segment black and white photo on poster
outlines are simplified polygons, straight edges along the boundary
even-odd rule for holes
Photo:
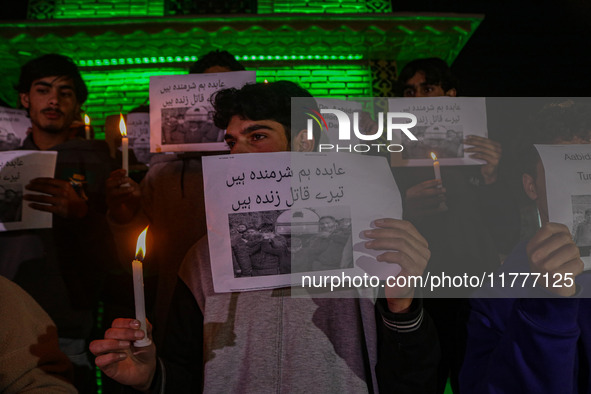
[[[573,195],[572,198],[573,220],[572,234],[576,245],[579,247],[581,257],[586,257],[591,255],[591,195]]]
[[[23,187],[21,183],[14,184],[0,184],[0,222],[3,223],[18,222],[22,220]]]
[[[234,277],[246,277],[289,274],[293,272],[305,272],[352,268],[353,262],[350,207],[346,206],[303,208],[237,213],[229,214],[228,219]]]
[[[457,125],[453,127],[440,124],[436,124],[429,126],[417,126],[413,129],[413,133],[417,140],[403,139],[401,144],[403,145],[402,157],[406,160],[413,159],[427,159],[431,158],[431,152],[433,152],[439,160],[449,158],[463,158],[464,154],[463,135],[462,125]]]

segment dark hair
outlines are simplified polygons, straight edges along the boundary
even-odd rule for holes
[[[520,174],[529,174],[535,177],[537,172],[536,167],[540,158],[534,144],[553,144],[563,141],[570,141],[576,138],[587,140],[591,140],[591,103],[587,102],[576,102],[572,100],[557,102],[544,105],[534,116],[529,126],[522,134],[518,144],[517,153],[520,166]]]
[[[19,93],[28,93],[34,81],[43,78],[51,76],[66,77],[71,78],[74,84],[74,89],[78,103],[83,104],[86,100],[88,96],[88,89],[80,74],[78,68],[72,59],[66,56],[58,54],[47,54],[31,60],[22,66],[18,83],[15,87]]]
[[[308,91],[289,81],[279,81],[271,83],[259,83],[246,85],[240,89],[231,88],[219,91],[212,97],[213,106],[215,111],[214,122],[218,128],[226,129],[232,117],[236,115],[251,120],[272,120],[281,124],[285,130],[290,144],[292,138],[291,133],[292,123],[297,131],[307,129],[307,116],[304,114],[312,109],[318,111],[318,107],[316,102]],[[320,129],[314,128],[315,149],[319,142],[320,136]],[[291,98],[309,98],[310,99],[298,100],[298,104],[292,113]]]
[[[407,81],[413,77],[419,70],[425,74],[425,79],[427,84],[441,86],[444,92],[457,87],[459,81],[452,74],[450,68],[444,60],[435,57],[431,58],[417,59],[406,64],[399,74],[395,88],[395,95],[402,97],[405,87]]]
[[[211,51],[206,54],[202,56],[190,67],[189,72],[191,74],[197,74],[204,73],[204,71],[211,67],[217,66],[226,67],[233,71],[240,71],[245,70],[244,66],[236,60],[233,55],[226,51],[214,50],[216,51]]]

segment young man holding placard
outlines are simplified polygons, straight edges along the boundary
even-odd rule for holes
[[[157,360],[155,346],[142,349],[132,347],[131,341],[142,335],[135,320],[118,318],[105,334],[105,339],[92,342],[91,351],[97,356],[96,363],[107,375],[120,382],[145,392],[157,392],[163,388],[168,392],[261,392],[284,391],[307,392],[373,392],[378,390],[423,393],[433,391],[439,352],[436,335],[429,318],[423,311],[420,299],[413,299],[414,288],[385,288],[386,299],[380,299],[375,306],[369,299],[339,298],[291,298],[289,288],[233,293],[213,293],[208,241],[205,236],[188,252],[180,271],[181,280],[176,291],[168,334]],[[227,129],[225,137],[232,154],[287,151],[312,152],[318,139],[308,140],[305,123],[291,130],[291,97],[310,97],[309,93],[291,82],[248,85],[239,90],[231,89],[218,93],[215,99],[216,126]],[[421,275],[430,255],[426,242],[410,223],[393,219],[381,219],[374,222],[375,227],[364,232],[367,239],[366,248],[382,251],[377,260],[399,264],[402,268],[400,275]]]
[[[537,117],[537,121],[528,133],[520,153],[523,187],[526,194],[537,205],[541,227],[531,239],[518,245],[505,261],[501,270],[495,273],[493,287],[477,292],[471,302],[472,309],[468,326],[469,335],[465,361],[461,375],[461,389],[466,392],[490,392],[581,393],[591,390],[591,306],[589,289],[591,285],[591,271],[583,271],[583,262],[567,225],[549,222],[545,172],[550,172],[553,168],[545,168],[533,144],[591,144],[590,109],[588,105],[578,105],[571,102],[548,105]],[[511,284],[517,275],[518,280]]]
[[[412,222],[428,241],[433,255],[426,270],[433,274],[448,274],[463,275],[467,273],[477,275],[496,269],[501,263],[500,252],[508,253],[517,241],[519,223],[516,206],[513,202],[507,189],[498,179],[498,171],[502,153],[501,144],[489,138],[473,135],[461,139],[454,133],[449,131],[438,155],[440,160],[446,144],[451,143],[457,149],[465,144],[464,152],[469,153],[468,157],[485,161],[482,165],[462,166],[441,166],[438,180],[431,167],[393,167],[393,173],[401,190],[405,206],[404,218]],[[466,336],[465,329],[468,307],[467,301],[457,297],[468,297],[470,290],[459,293],[451,292],[458,289],[445,288],[424,301],[425,306],[433,318],[437,327],[442,350],[438,392],[443,393],[449,378],[453,390],[458,390],[458,376],[462,361]],[[442,97],[443,102],[457,96],[458,81],[445,61],[439,58],[415,59],[405,65],[399,75],[396,94],[400,97],[415,98]],[[424,159],[429,159],[429,148],[425,153]]]
[[[36,194],[24,194],[23,198],[33,209],[53,214],[53,228],[21,231],[9,231],[0,235],[0,258],[13,274],[9,277],[30,293],[55,321],[63,351],[82,369],[88,373],[88,382],[92,383],[91,367],[85,349],[93,326],[93,316],[101,283],[108,269],[115,266],[114,249],[105,217],[105,181],[113,167],[106,144],[102,141],[75,140],[71,127],[88,95],[88,91],[76,65],[70,58],[56,54],[49,54],[31,60],[22,67],[17,87],[22,105],[28,112],[32,125],[32,130],[23,143],[21,150],[58,151],[56,169],[54,178],[35,178],[24,188]],[[80,391],[87,391],[92,387],[78,384]]]

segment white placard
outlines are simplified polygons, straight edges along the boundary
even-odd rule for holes
[[[30,120],[27,116],[27,112],[22,110],[0,107],[0,151],[4,151],[13,150],[19,148],[26,137],[27,131],[31,126]]]
[[[353,112],[362,113],[362,104],[358,102],[352,101],[328,98],[315,98],[319,109],[336,109],[346,113],[349,117],[351,124],[353,124]],[[323,117],[326,122],[326,126],[319,128],[324,131],[327,127],[326,133],[322,133],[319,144],[327,144],[339,145],[339,124],[336,115],[332,114],[324,114]],[[347,142],[354,145],[360,142],[358,137],[353,133]]]
[[[410,113],[416,116],[417,124],[409,130],[419,141],[412,141],[399,130],[394,132],[394,143],[401,143],[405,149],[400,153],[391,153],[391,166],[430,166],[434,164],[429,152],[434,152],[441,165],[482,165],[484,161],[469,158],[469,153],[465,152],[463,141],[468,135],[488,136],[485,98],[449,97],[420,98],[388,98],[389,112],[399,112]]]
[[[239,88],[248,83],[254,83],[256,79],[256,73],[252,71],[239,71],[235,72],[160,76],[150,76],[150,152],[214,151],[221,151],[228,150],[227,144],[223,141],[224,131],[214,126],[212,117],[213,111],[210,99],[212,94],[220,90],[230,88]]]
[[[129,148],[133,150],[136,158],[140,163],[148,164],[152,156],[150,152],[150,113],[130,113],[126,115],[127,134],[129,141]]]
[[[359,232],[369,229],[373,220],[386,217],[402,218],[402,207],[400,194],[391,174],[387,161],[383,158],[344,153],[303,153],[281,152],[203,157],[204,182],[208,237],[215,292],[228,292],[282,287],[300,283],[302,275],[312,271],[316,276],[326,272],[345,272],[352,275],[365,273],[381,277],[398,274],[398,267],[376,261],[374,257],[384,251],[366,250]],[[292,256],[294,262],[286,269],[275,266],[283,260],[269,257],[276,262],[270,267],[260,267],[265,256],[256,255],[249,263],[250,267],[241,266],[240,256],[248,245],[250,253],[256,253],[257,241],[262,252],[267,252],[269,248],[280,249]]]
[[[576,244],[579,248],[586,270],[591,270],[591,144],[583,145],[535,145],[540,155],[545,171],[546,188],[549,218],[550,222],[562,223],[570,229]]]
[[[55,172],[57,152],[52,152],[24,151],[14,151],[0,152],[0,231],[4,231],[39,228],[52,228],[52,214],[32,209],[23,200],[23,194],[27,193],[34,194],[38,193],[25,190],[25,186],[33,179],[40,177],[53,177]]]

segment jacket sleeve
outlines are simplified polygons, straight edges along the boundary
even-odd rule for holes
[[[203,369],[203,316],[190,290],[182,280],[178,280],[171,304],[167,334],[164,340],[163,346],[159,350],[159,362],[157,366],[157,372],[151,390],[151,394],[172,393],[176,394],[191,393],[198,393],[202,391]]]
[[[504,393],[508,392],[565,393],[575,392],[576,360],[577,342],[580,332],[577,321],[580,299],[564,298],[523,298],[519,299],[472,299],[472,310],[468,325],[468,338],[466,355],[460,377],[461,391],[469,393]]]
[[[393,313],[388,310],[386,299],[380,297],[376,304],[376,313],[378,337],[378,361],[376,369],[379,391],[385,393],[402,393],[407,394],[422,393],[436,393],[437,370],[441,356],[436,329],[430,317],[423,308],[422,298],[414,298],[409,313]]]

